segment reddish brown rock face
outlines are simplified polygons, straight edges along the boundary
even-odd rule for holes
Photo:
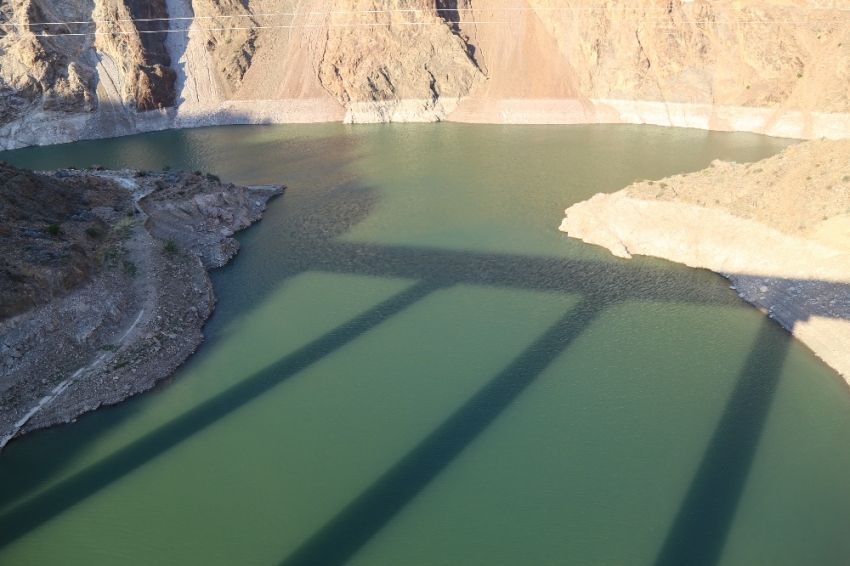
[[[171,59],[165,44],[169,15],[165,0],[104,0],[96,4],[95,13],[99,33],[94,46],[110,57],[117,64],[123,84],[122,98],[126,104],[142,111],[174,106],[176,73],[171,67]]]
[[[176,72],[170,67],[171,59],[165,44],[166,33],[150,33],[157,31],[167,32],[169,25],[167,19],[169,15],[165,0],[123,0],[127,10],[133,19],[138,20],[134,24],[139,32],[142,62],[138,67],[135,84],[134,95],[137,110],[144,111],[174,106],[175,90]]]
[[[171,68],[158,64],[151,67],[139,67],[134,95],[137,110],[144,111],[173,106],[175,97],[174,87],[176,79],[176,73]]]
[[[118,72],[109,78],[119,90],[122,103],[127,107],[143,111],[174,106],[176,73],[171,67],[171,58],[165,44],[169,16],[165,0],[99,0],[95,2],[72,2],[65,0],[13,0],[0,5],[0,124],[8,123],[28,114],[43,110],[66,115],[92,113],[103,101],[96,84],[104,79],[95,68],[99,59],[106,55],[114,62]]]

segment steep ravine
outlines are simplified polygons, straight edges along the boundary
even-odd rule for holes
[[[750,131],[795,138],[850,137],[850,21],[838,0],[732,0],[681,2],[677,0],[393,0],[389,3],[372,0],[166,0],[97,0],[83,1],[12,0],[0,6],[0,148],[57,143],[167,128],[237,123],[428,121],[444,120],[491,123],[643,123],[732,131]]]

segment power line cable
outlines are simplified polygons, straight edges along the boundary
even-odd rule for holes
[[[254,14],[242,14],[223,16],[208,16],[161,18],[77,21],[19,24],[11,23],[16,26],[73,25],[110,24],[173,21],[191,21],[217,19],[276,17],[304,15],[316,15],[323,16],[361,14],[422,13],[426,10],[396,9],[380,10],[305,12],[289,12]],[[441,19],[435,15],[433,21],[371,22],[351,23],[291,24],[218,27],[198,27],[193,29],[204,31],[320,28],[337,27],[374,27],[448,25],[458,24],[469,25],[505,25],[516,23],[515,20],[502,21],[494,20],[463,20],[459,22],[452,22]],[[763,25],[776,24],[780,25],[799,24],[849,24],[850,20],[727,20],[686,20],[682,22],[674,22],[666,18],[617,18],[609,22],[614,23],[637,22],[673,26],[680,26],[684,24],[699,25]],[[184,33],[192,28],[181,27],[176,29],[123,31],[119,30],[103,30],[87,32],[73,32],[49,33],[44,30],[40,33],[26,32],[7,33],[4,37],[22,37],[34,35],[38,37],[74,37],[108,35],[127,35],[165,33]],[[446,11],[456,12],[489,11],[536,12],[533,8],[496,8],[492,9],[436,9],[437,12]],[[573,24],[594,22],[598,19],[576,19],[572,18],[568,21]],[[550,8],[554,11],[585,11],[584,9]],[[844,11],[850,11],[850,9],[834,9]]]
[[[54,25],[79,25],[97,23],[156,22],[190,20],[252,18],[317,15],[321,16],[353,14],[379,14],[435,12],[439,13],[446,12],[454,13],[473,12],[536,12],[546,11],[553,12],[575,12],[596,11],[597,8],[542,7],[538,8],[523,7],[515,8],[446,8],[351,10],[295,12],[274,12],[254,14],[237,14],[206,16],[195,16],[148,18],[138,18],[73,21],[41,22],[6,22],[11,25],[28,27]],[[836,20],[779,21],[757,20],[740,20],[743,21],[756,21],[768,23],[828,23]],[[808,11],[850,12],[850,8],[807,8]],[[668,8],[646,8],[641,12],[658,12],[669,13]],[[633,11],[637,9],[623,8],[616,10],[622,12]],[[647,18],[633,18],[637,20],[647,20]]]
[[[544,7],[534,8],[530,7],[500,8],[494,7],[492,8],[439,8],[417,9],[389,9],[321,11],[297,12],[274,12],[254,14],[237,14],[210,16],[195,16],[152,18],[139,18],[108,20],[67,21],[62,22],[22,23],[16,24],[25,26],[40,25],[84,24],[95,22],[146,22],[184,20],[266,17],[305,15],[367,14],[388,13],[413,13],[429,11],[458,13],[465,12],[485,11],[496,12],[518,12],[531,11],[535,12],[548,11],[573,12],[596,11],[596,7],[579,8],[575,7]],[[850,8],[807,8],[805,11],[850,12]],[[641,12],[660,12],[669,13],[668,8],[645,8]],[[636,11],[636,9],[623,8],[615,10],[621,12]]]

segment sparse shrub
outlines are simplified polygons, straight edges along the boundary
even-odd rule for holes
[[[111,269],[118,266],[118,251],[113,248],[108,248],[105,250],[99,250],[97,254],[105,266]]]
[[[97,238],[101,236],[103,232],[99,229],[94,227],[90,227],[85,230],[85,232],[89,237],[93,238]]]
[[[59,224],[53,223],[54,224],[50,224],[47,228],[47,231],[50,236],[55,237],[59,235],[61,231],[61,227]]]
[[[129,217],[124,217],[117,222],[115,226],[115,230],[120,233],[122,239],[126,239],[131,236],[134,225],[133,219]]]
[[[802,78],[803,74],[802,73],[798,73],[797,76],[797,78]]]
[[[843,182],[850,182],[850,175],[844,175],[842,179]]]
[[[137,274],[137,267],[133,261],[127,260],[123,260],[123,272],[133,277]]]
[[[660,184],[659,182],[659,186],[663,189],[665,189],[668,185],[665,183],[661,182]]]
[[[650,180],[646,183],[651,186],[655,184],[654,183],[652,180]]]
[[[218,176],[211,173],[206,173],[206,177],[209,181],[216,182],[220,182],[220,178]]]
[[[200,170],[196,170],[192,173],[197,176],[202,176],[202,172]]]
[[[162,168],[162,171],[169,171],[171,170],[171,166],[168,164],[164,164]]]
[[[179,250],[177,243],[172,239],[168,239],[164,245],[164,251],[169,254],[173,255]]]

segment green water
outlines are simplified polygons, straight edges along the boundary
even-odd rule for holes
[[[630,126],[549,127],[448,125],[335,125],[208,128],[5,152],[0,159],[35,169],[77,166],[201,169],[239,183],[285,183],[288,191],[272,203],[263,221],[238,237],[244,246],[233,263],[211,274],[219,301],[201,349],[168,383],[133,400],[12,442],[0,456],[0,565],[130,565],[436,565],[599,564],[846,565],[850,557],[850,391],[834,372],[735,295],[720,276],[650,259],[620,260],[557,232],[564,208],[597,192],[618,190],[636,178],[652,179],[702,168],[715,158],[753,161],[779,152],[788,142],[750,135]]]

